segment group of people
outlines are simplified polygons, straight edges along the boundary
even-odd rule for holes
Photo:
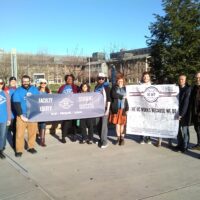
[[[47,82],[45,79],[41,79],[38,87],[31,84],[31,79],[28,75],[24,75],[21,80],[21,86],[17,87],[16,78],[12,76],[9,80],[9,86],[5,86],[3,79],[0,79],[0,158],[4,159],[6,155],[2,152],[5,150],[7,134],[9,130],[13,136],[13,149],[14,147],[16,157],[21,157],[24,151],[24,139],[25,129],[27,129],[28,135],[27,144],[28,146],[27,151],[32,154],[37,153],[35,146],[36,137],[38,137],[41,146],[46,147],[45,136],[46,122],[32,122],[28,121],[27,116],[26,97],[31,95],[50,94],[51,92],[47,86]],[[126,84],[124,76],[120,73],[116,75],[116,83],[110,88],[109,83],[105,74],[101,72],[97,77],[97,83],[94,89],[94,92],[100,92],[103,96],[105,108],[105,112],[103,116],[96,118],[88,118],[77,120],[65,120],[61,122],[62,135],[61,142],[66,144],[66,136],[71,135],[72,141],[76,141],[76,131],[77,125],[79,122],[82,138],[80,142],[82,144],[90,144],[94,143],[94,129],[96,129],[99,135],[98,145],[102,148],[106,148],[108,145],[108,141],[107,137],[108,133],[108,122],[114,124],[117,138],[115,144],[124,145],[125,143],[125,129],[127,121],[127,113],[129,108],[126,91]],[[194,128],[197,134],[197,144],[192,148],[200,150],[200,71],[195,74],[196,83],[194,87],[190,87],[187,83],[187,77],[183,74],[180,75],[178,81],[180,90],[179,97],[179,130],[177,138],[177,145],[174,150],[185,152],[187,151],[189,143],[189,125],[194,124]],[[91,92],[90,87],[86,81],[79,86],[74,83],[75,77],[71,74],[65,76],[65,84],[60,87],[58,91],[59,94],[80,93]],[[151,85],[151,78],[149,72],[144,72],[141,79],[141,84]],[[151,138],[146,136],[141,136],[141,144],[151,143]],[[161,146],[162,139],[158,138],[157,146]]]
[[[173,148],[175,151],[180,151],[184,153],[190,148],[200,150],[200,72],[197,72],[195,76],[195,84],[192,88],[187,82],[187,76],[184,74],[180,74],[178,78],[179,94],[179,114],[178,118],[179,122],[179,128],[177,138],[177,144],[178,145]],[[189,126],[190,126],[193,125],[197,135],[197,143],[195,146],[191,147],[189,145],[190,134],[189,133]],[[149,85],[153,84],[151,82],[150,74],[148,72],[144,72],[142,77],[141,84]],[[148,136],[141,136],[141,139],[140,144],[151,144],[151,138]],[[162,138],[158,138],[157,144],[156,145],[157,147],[161,146]],[[172,147],[172,141],[173,140],[169,139],[169,146]]]
[[[25,129],[27,129],[28,136],[27,143],[28,146],[27,151],[32,154],[37,153],[35,146],[36,137],[40,140],[40,145],[44,147],[46,146],[45,139],[46,122],[30,122],[27,118],[26,97],[33,95],[45,94],[50,94],[51,92],[47,85],[47,81],[44,79],[40,79],[39,84],[39,88],[31,84],[31,79],[28,75],[24,75],[21,80],[21,86],[17,87],[16,77],[11,77],[9,80],[9,86],[5,86],[5,82],[0,78],[0,113],[1,111],[0,120],[0,158],[4,159],[6,154],[2,153],[5,149],[7,134],[10,130],[13,136],[13,149],[14,147],[16,157],[21,157],[24,151],[24,139]],[[106,80],[107,78],[104,73],[99,73],[97,77],[97,83],[93,92],[99,92],[104,96],[105,114],[101,117],[95,118],[89,118],[77,120],[65,120],[61,122],[62,134],[61,142],[66,144],[66,136],[71,134],[72,141],[76,141],[76,131],[77,123],[80,122],[80,130],[82,135],[81,144],[87,143],[91,145],[94,141],[93,135],[95,126],[99,134],[99,139],[98,143],[101,148],[106,148],[108,144],[107,136],[108,132],[108,120],[116,125],[116,130],[119,144],[124,145],[124,127],[126,123],[126,113],[128,110],[128,105],[126,95],[124,76],[122,74],[118,75],[116,85],[110,90],[109,84]],[[58,91],[59,94],[78,93],[90,92],[90,87],[86,81],[79,86],[74,83],[74,76],[71,74],[65,76],[65,84],[60,87]],[[109,120],[110,109],[111,108],[112,113]]]

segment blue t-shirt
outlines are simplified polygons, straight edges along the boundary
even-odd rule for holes
[[[21,86],[22,87],[18,87],[14,93],[13,95],[13,99],[12,97],[14,103],[16,103],[17,102],[21,104],[22,113],[25,117],[27,113],[26,101],[26,97],[28,96],[40,94],[39,93],[38,89],[34,86],[31,86],[27,89],[25,89],[25,88]]]
[[[62,94],[72,93],[73,92],[72,87],[71,85],[65,85],[64,90],[63,88]]]
[[[6,123],[8,119],[7,106],[6,100],[7,102],[6,96],[4,92],[5,91],[0,91],[0,123]]]

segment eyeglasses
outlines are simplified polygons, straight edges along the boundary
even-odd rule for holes
[[[0,82],[0,85],[3,85],[4,83],[5,82]]]
[[[98,77],[98,80],[105,80],[105,78],[103,77]]]
[[[42,82],[39,84],[46,84],[46,82]]]

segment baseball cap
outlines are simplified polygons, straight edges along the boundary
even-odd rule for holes
[[[39,83],[47,83],[47,80],[45,79],[39,79]]]
[[[16,77],[13,76],[9,78],[9,81],[15,80],[16,82]]]
[[[102,72],[101,71],[98,75],[98,77],[102,77],[105,78],[107,76]]]

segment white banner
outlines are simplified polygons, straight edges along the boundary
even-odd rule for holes
[[[166,138],[173,138],[177,137],[178,129],[179,125],[178,114],[178,101],[179,87],[174,85],[149,85],[151,86],[143,85],[126,85],[128,104],[129,102],[129,110],[127,118],[127,128],[126,133],[129,134],[141,135],[157,137]]]

